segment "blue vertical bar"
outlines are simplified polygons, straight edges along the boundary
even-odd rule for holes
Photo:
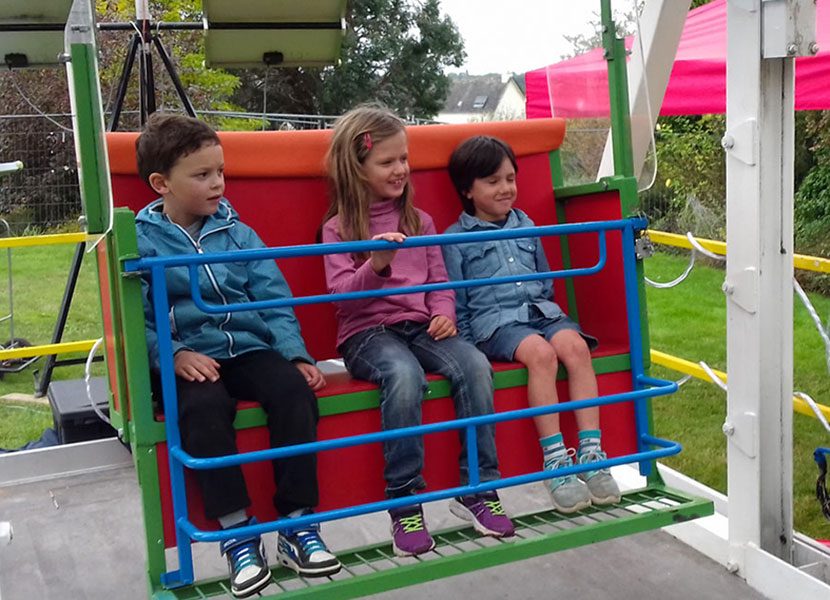
[[[161,375],[161,380],[167,438],[169,465],[179,567],[178,571],[165,573],[162,577],[162,583],[167,587],[176,587],[192,583],[194,579],[190,538],[180,526],[180,522],[186,522],[188,518],[187,500],[184,483],[184,470],[181,462],[175,458],[173,449],[181,447],[181,439],[178,421],[178,407],[172,346],[172,338],[169,321],[165,269],[163,265],[153,266],[150,272]]]
[[[626,310],[630,348],[630,360],[632,375],[632,384],[634,391],[642,388],[641,378],[644,374],[643,344],[636,268],[633,223],[628,223],[622,231],[622,246]],[[644,441],[644,435],[649,435],[648,416],[646,401],[642,399],[634,400],[636,436],[638,452],[645,452],[648,448]],[[652,463],[647,461],[640,461],[639,466],[640,474],[645,477],[651,473]]]
[[[480,483],[479,474],[479,467],[477,441],[477,435],[476,437],[477,428],[474,424],[465,428],[466,442],[466,446],[469,486],[476,486]]]

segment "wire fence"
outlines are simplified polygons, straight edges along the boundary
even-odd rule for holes
[[[12,235],[36,234],[59,228],[65,231],[80,231],[78,219],[81,213],[81,204],[71,116],[63,115],[9,115],[0,117],[0,162],[23,161],[24,169],[0,179],[0,216],[8,222]]]

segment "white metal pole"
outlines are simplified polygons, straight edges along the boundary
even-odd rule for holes
[[[754,546],[790,562],[792,545],[792,408],[793,144],[794,75],[792,58],[766,58],[762,56],[763,31],[762,6],[769,0],[728,0],[727,129],[722,143],[726,151],[727,183],[727,232],[728,254],[724,289],[727,299],[727,369],[729,376],[727,417],[723,428],[727,437],[730,561],[747,578],[746,548]]]
[[[135,0],[136,20],[139,21],[150,21],[151,17],[148,0]]]
[[[13,535],[13,530],[11,524],[8,522],[0,521],[0,552],[2,552],[2,547],[10,545],[12,541]],[[0,597],[2,596],[2,592],[0,588]]]

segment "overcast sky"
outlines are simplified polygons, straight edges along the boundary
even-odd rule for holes
[[[451,17],[458,27],[465,42],[468,62],[460,69],[474,75],[489,73],[524,72],[553,63],[570,50],[570,46],[561,36],[592,32],[588,21],[596,20],[592,15],[599,11],[599,2],[584,0],[440,0],[442,11]]]

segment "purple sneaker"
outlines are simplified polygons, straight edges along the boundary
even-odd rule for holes
[[[397,556],[410,556],[424,553],[433,549],[435,544],[425,525],[421,505],[406,507],[389,511],[392,522],[391,526],[394,552]]]
[[[515,535],[515,530],[513,524],[507,516],[495,491],[491,491],[475,495],[456,498],[450,504],[450,510],[455,516],[471,522],[475,530],[480,534],[495,537],[507,537]]]

